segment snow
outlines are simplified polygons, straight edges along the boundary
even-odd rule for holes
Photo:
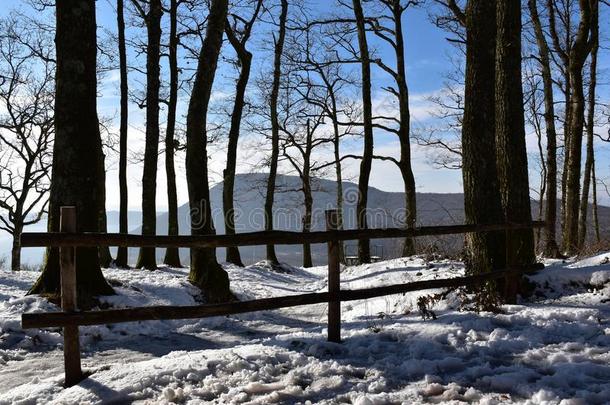
[[[438,319],[423,321],[417,310],[417,297],[439,291],[415,292],[342,304],[342,344],[326,342],[327,305],[323,304],[210,319],[138,322],[80,328],[83,368],[92,374],[75,387],[63,389],[62,335],[59,328],[21,330],[21,313],[59,310],[40,297],[24,295],[37,276],[36,272],[0,273],[0,404],[87,403],[170,403],[327,404],[446,403],[601,404],[610,402],[610,253],[581,260],[546,260],[547,268],[529,278],[537,285],[534,295],[516,305],[504,305],[502,314],[459,312],[454,294],[434,306]],[[106,269],[105,275],[119,294],[102,298],[102,306],[117,308],[154,305],[196,305],[202,302],[200,291],[187,282],[187,269],[162,268],[157,271]],[[263,262],[244,268],[227,265],[233,291],[243,300],[326,290],[326,267],[306,269],[286,266],[279,273]],[[463,266],[460,262],[413,257],[342,269],[342,288],[355,288],[463,275]]]

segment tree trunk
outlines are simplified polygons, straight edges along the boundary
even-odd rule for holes
[[[405,224],[408,229],[414,228],[416,224],[416,194],[415,181],[411,164],[410,129],[409,92],[406,77],[405,54],[402,24],[402,19],[403,9],[400,0],[394,0],[392,7],[392,11],[395,27],[395,34],[396,42],[395,51],[397,63],[397,72],[396,79],[398,90],[400,124],[399,129],[400,156],[399,167],[403,180],[405,192]],[[410,256],[416,254],[414,238],[406,238],[403,245],[402,256]]]
[[[304,208],[303,225],[302,230],[304,233],[308,233],[311,231],[312,219],[313,203],[313,199],[311,187],[311,179],[308,174],[303,177]],[[313,267],[311,247],[311,243],[303,243],[303,267],[308,268]],[[309,171],[309,168],[306,169]]]
[[[98,184],[100,196],[99,207],[99,222],[100,220],[99,231],[102,232],[107,233],[107,219],[105,201],[106,203],[106,181],[105,160],[105,156],[102,150],[100,150],[101,155],[98,162],[99,168]],[[100,262],[101,267],[106,268],[110,267],[113,261],[109,246],[101,246],[97,249],[99,250]]]
[[[59,208],[69,204],[77,207],[77,232],[99,232],[99,209],[101,198],[98,187],[99,165],[97,160],[103,154],[96,108],[96,25],[94,0],[67,0],[56,3],[56,61],[55,134],[53,160],[53,168],[49,207],[48,228],[50,232],[59,232]],[[80,308],[92,306],[92,297],[97,295],[114,294],[113,290],[102,276],[97,248],[76,248],[77,290]],[[48,249],[43,271],[29,293],[60,295],[59,252],[57,248]]]
[[[21,270],[21,243],[20,238],[23,231],[23,226],[18,224],[14,224],[13,237],[12,243],[11,258],[11,267],[12,271],[17,271]]]
[[[591,44],[589,40],[589,34],[592,16],[598,10],[593,1],[595,10],[591,9],[589,0],[579,0],[580,8],[580,20],[578,30],[570,52],[568,71],[570,84],[572,91],[569,106],[569,141],[567,147],[568,154],[566,184],[565,213],[565,219],[563,243],[567,254],[575,254],[578,250],[578,219],[580,199],[580,188],[582,144],[584,120],[584,107],[583,70],[584,64],[591,49]]]
[[[307,124],[307,130],[305,152],[303,157],[302,182],[302,186],[304,197],[304,212],[302,230],[303,233],[309,233],[311,230],[312,222],[313,200],[311,185],[311,155],[313,147],[312,143],[313,139],[313,132],[311,129],[310,122],[308,119]],[[303,243],[303,267],[308,268],[313,267],[311,248],[311,243]]]
[[[212,0],[205,37],[200,52],[190,100],[188,109],[186,129],[187,146],[186,153],[186,169],[191,217],[191,235],[207,235],[215,233],[211,213],[207,161],[207,135],[206,131],[207,115],[212,88],[222,43],[225,21],[228,9],[228,0]],[[230,290],[228,275],[217,262],[214,248],[193,248],[191,252],[191,265],[189,280],[203,290],[208,303],[229,301],[232,297]]]
[[[595,159],[593,159],[591,180],[592,184],[592,210],[594,225],[595,234],[597,243],[601,243],[599,220],[598,212],[597,195],[597,187],[595,169],[596,164],[595,163]]]
[[[462,147],[463,159],[462,164],[464,196],[465,221],[469,224],[485,224],[502,222],[504,220],[497,174],[495,130],[495,85],[496,13],[496,1],[484,0],[470,0],[467,7],[466,20],[467,39],[464,113],[462,127]],[[468,274],[478,274],[505,267],[505,238],[503,232],[479,232],[466,235],[466,261]]]
[[[541,65],[541,73],[543,82],[544,100],[544,115],[547,145],[546,148],[546,191],[545,220],[547,224],[544,230],[544,241],[543,254],[548,257],[556,258],[560,256],[559,247],[556,240],[557,208],[557,136],[555,124],[555,112],[554,105],[553,84],[549,57],[550,53],[549,49],[539,16],[536,0],[529,0],[528,5],[533,23],[538,47],[539,61]]]
[[[235,234],[234,184],[235,183],[237,152],[241,123],[245,101],[245,94],[250,74],[252,55],[237,39],[229,28],[226,31],[230,41],[237,54],[240,64],[240,72],[236,87],[235,99],[231,119],[231,124],[228,137],[227,156],[226,168],[223,172],[223,208],[226,234]],[[244,267],[238,247],[226,247],[226,261],[239,266]]]
[[[178,82],[179,78],[177,54],[177,46],[178,42],[177,33],[177,0],[171,0],[170,11],[169,65],[170,75],[170,91],[168,103],[168,109],[167,124],[165,142],[165,162],[167,182],[168,204],[168,235],[179,235],[178,206],[176,184],[176,176],[174,164],[175,138],[176,115],[178,92]],[[164,264],[173,267],[182,267],[178,248],[167,248],[164,259]]]
[[[279,153],[279,130],[278,107],[279,88],[281,79],[281,61],[285,39],[288,4],[288,0],[281,0],[281,12],[279,22],[279,34],[275,43],[273,81],[270,99],[271,131],[272,140],[271,138],[272,149],[270,161],[270,170],[267,185],[264,209],[265,215],[265,230],[269,231],[273,230],[273,207],[276,182]],[[268,261],[275,265],[279,264],[274,245],[270,244],[266,246],[266,256]]]
[[[335,162],[335,170],[337,187],[336,194],[337,218],[337,230],[343,230],[343,196],[342,173],[342,167],[340,159],[340,139],[337,115],[336,98],[335,100],[334,92],[331,92],[331,97],[333,108],[333,129],[334,133],[333,144],[333,150]],[[345,255],[343,242],[340,242],[338,248],[339,263],[345,264]]]
[[[587,226],[587,218],[589,203],[589,194],[593,175],[594,155],[594,136],[596,95],[597,75],[597,57],[599,45],[599,35],[598,12],[597,8],[592,10],[590,32],[591,49],[590,72],[590,77],[587,104],[587,118],[586,122],[587,144],[583,184],[580,206],[578,232],[578,246],[579,250],[583,248],[586,242]]]
[[[343,230],[343,198],[342,169],[340,149],[341,134],[340,136],[337,99],[334,86],[333,84],[320,66],[317,66],[316,69],[324,83],[330,102],[330,110],[326,112],[332,120],[333,132],[333,139],[332,139],[335,168],[336,182],[337,187],[336,192],[337,224],[337,230]],[[339,263],[345,264],[344,246],[342,242],[338,246]]]
[[[356,212],[357,225],[358,229],[368,229],[367,216],[368,188],[373,156],[373,133],[372,110],[370,60],[365,25],[365,20],[361,0],[352,0],[358,35],[358,41],[360,57],[362,81],[363,127],[364,133],[364,143],[362,161],[361,159],[358,183],[358,196]],[[358,255],[360,263],[370,263],[370,245],[368,239],[360,239],[358,242]]]
[[[160,49],[162,8],[161,0],[150,0],[150,9],[145,19],[147,28],[146,71],[147,86],[146,91],[146,135],[142,181],[142,235],[156,235],[156,187],[159,139],[159,100],[160,78]],[[157,269],[155,247],[144,247],[140,249],[136,267],[151,270]]]
[[[119,220],[119,233],[128,234],[128,201],[127,168],[128,104],[128,90],[127,61],[125,39],[124,6],[123,0],[117,0],[117,17],[118,37],[119,59],[120,81],[120,123],[119,168],[119,191],[120,197]],[[128,247],[118,247],[115,263],[117,267],[124,268],[128,267]]]
[[[495,81],[496,89],[495,103],[496,107],[495,119],[496,127],[497,165],[499,182],[505,221],[512,223],[531,223],[531,209],[527,163],[521,67],[521,4],[515,1],[498,1],[497,6],[496,67]],[[526,266],[535,262],[533,229],[506,231],[506,257],[507,265]],[[520,277],[508,277],[504,286],[504,298],[509,302],[515,302],[520,285]]]

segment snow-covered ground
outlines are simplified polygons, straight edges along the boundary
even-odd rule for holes
[[[80,328],[84,368],[92,374],[78,385],[64,390],[60,329],[21,330],[21,313],[58,309],[39,297],[24,295],[38,274],[0,272],[0,403],[211,403],[349,403],[361,405],[395,403],[498,403],[593,404],[610,403],[610,253],[570,263],[549,260],[547,268],[531,278],[539,286],[532,298],[517,305],[506,305],[502,314],[459,312],[453,295],[433,307],[439,319],[422,321],[417,309],[417,297],[435,291],[426,291],[342,304],[342,344],[326,342],[326,304],[202,320],[152,321]],[[186,281],[186,270],[166,268],[155,272],[109,269],[104,272],[119,293],[102,301],[113,308],[150,305],[195,305],[201,300],[198,291]],[[273,272],[262,263],[243,269],[227,266],[234,292],[243,300],[326,290],[326,268],[288,268],[286,273]],[[464,271],[461,262],[428,261],[415,257],[347,268],[342,271],[342,288],[354,288],[460,275]]]

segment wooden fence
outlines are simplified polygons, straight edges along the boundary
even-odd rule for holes
[[[305,233],[281,231],[254,232],[231,235],[185,236],[154,236],[96,233],[76,233],[76,207],[61,207],[60,233],[24,233],[21,237],[22,247],[60,247],[61,299],[62,312],[32,313],[22,313],[22,328],[64,327],[64,339],[65,386],[73,386],[84,378],[81,368],[78,326],[153,320],[202,318],[323,303],[328,303],[328,341],[340,342],[340,308],[341,302],[364,299],[427,289],[454,287],[514,276],[542,268],[540,264],[502,269],[479,275],[421,281],[377,287],[349,290],[340,290],[340,273],[339,244],[345,240],[408,237],[455,234],[474,232],[503,231],[544,227],[545,222],[533,222],[529,224],[508,224],[462,225],[421,227],[413,229],[396,229],[337,230],[338,214],[336,210],[326,211],[326,231]],[[90,311],[77,311],[75,252],[76,247],[122,246],[133,247],[220,247],[274,244],[292,245],[306,243],[328,243],[328,292],[295,295],[209,305],[185,306],[156,306]]]

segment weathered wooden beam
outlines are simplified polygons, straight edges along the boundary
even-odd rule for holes
[[[77,309],[77,285],[76,272],[75,247],[62,246],[60,249],[60,274],[61,296],[61,306],[64,313],[74,313]],[[64,325],[63,332],[63,337],[64,343],[63,347],[65,371],[65,386],[69,387],[75,385],[83,379],[81,364],[78,324]],[[60,207],[60,232],[70,232],[72,233],[76,231],[76,207],[72,206]]]
[[[413,237],[494,231],[512,229],[540,228],[546,225],[541,221],[535,221],[529,224],[494,224],[429,226],[410,229],[392,228],[376,229],[319,231],[306,233],[286,231],[268,231],[234,234],[236,235],[211,235],[201,236],[181,235],[177,236],[161,235],[139,235],[108,233],[68,233],[30,232],[21,234],[21,243],[23,247],[55,247],[68,246],[89,247],[112,246],[137,247],[155,247],[164,248],[171,247],[194,248],[266,245],[266,244],[293,245],[307,243],[326,243],[332,240],[354,240],[364,238],[372,239]]]
[[[328,242],[328,291],[332,298],[329,302],[328,311],[328,341],[339,343],[341,340],[341,304],[340,300],[336,299],[337,294],[340,290],[340,271],[339,248],[340,241],[336,240],[332,240]],[[327,230],[332,231],[337,230],[338,220],[338,210],[328,210],[326,213],[326,226]]]
[[[414,291],[476,284],[486,281],[502,278],[508,275],[522,274],[544,268],[542,263],[530,266],[526,266],[477,275],[445,279],[427,280],[394,285],[352,290],[344,290],[334,293],[325,292],[296,295],[210,305],[188,306],[156,306],[68,313],[64,312],[38,313],[26,313],[22,315],[22,325],[24,329],[33,328],[56,327],[71,325],[96,325],[136,321],[203,318],[276,309],[327,302],[333,300],[348,301],[371,298]]]

